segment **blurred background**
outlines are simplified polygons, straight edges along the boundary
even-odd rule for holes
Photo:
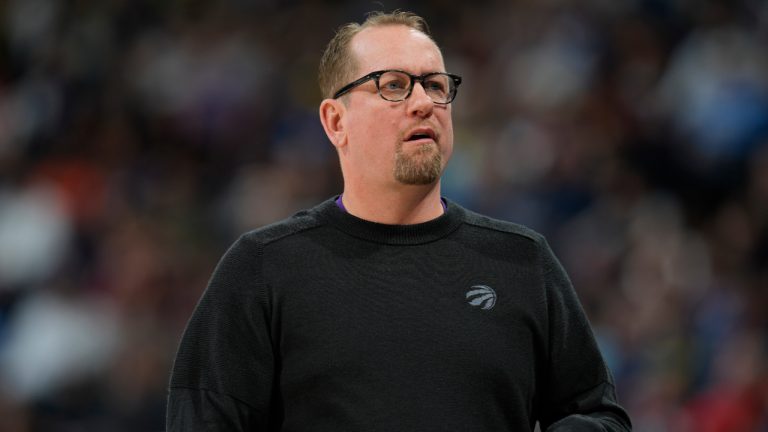
[[[453,107],[457,147],[444,181],[444,195],[476,211],[527,225],[545,234],[573,279],[637,431],[768,431],[768,4],[762,0],[531,0],[425,1],[416,6],[404,2],[300,1],[0,0],[0,431],[162,431],[168,375],[181,332],[219,257],[240,233],[283,218],[342,191],[336,155],[319,125],[316,69],[324,46],[341,23],[362,20],[367,10],[403,8],[425,15],[445,56],[448,70],[465,77]]]

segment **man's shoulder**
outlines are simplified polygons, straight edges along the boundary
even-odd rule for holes
[[[252,230],[245,233],[241,236],[241,241],[245,241],[251,243],[256,243],[265,246],[291,236],[300,234],[307,231],[318,227],[322,225],[311,209],[309,210],[303,210],[285,219]]]
[[[463,209],[465,214],[464,220],[467,225],[481,229],[499,233],[501,235],[507,235],[517,237],[538,243],[542,243],[544,239],[543,235],[532,229],[524,225],[508,221],[498,219],[472,211],[467,209]]]

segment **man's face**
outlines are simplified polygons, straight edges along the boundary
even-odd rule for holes
[[[347,108],[343,121],[347,131],[348,145],[344,156],[348,158],[347,170],[353,170],[356,178],[382,185],[415,184],[432,184],[438,180],[451,155],[453,146],[453,135],[450,105],[436,105],[428,97],[420,83],[416,83],[409,98],[399,102],[386,101],[379,96],[374,81],[369,81],[345,95]],[[419,75],[431,72],[445,72],[444,63],[439,49],[427,36],[413,29],[400,25],[366,28],[355,36],[350,47],[357,64],[356,78],[378,70],[396,69]]]

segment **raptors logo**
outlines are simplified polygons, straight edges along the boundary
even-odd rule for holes
[[[497,296],[496,292],[490,287],[485,285],[476,285],[471,287],[472,289],[466,293],[466,298],[471,306],[480,307],[484,310],[492,309],[496,305]]]

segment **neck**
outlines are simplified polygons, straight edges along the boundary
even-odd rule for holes
[[[395,225],[408,225],[426,222],[437,218],[442,215],[444,211],[440,196],[440,181],[438,180],[435,184],[421,186],[401,185],[397,188],[379,191],[361,190],[345,183],[344,193],[342,199],[344,206],[349,213],[361,219],[384,224]]]

